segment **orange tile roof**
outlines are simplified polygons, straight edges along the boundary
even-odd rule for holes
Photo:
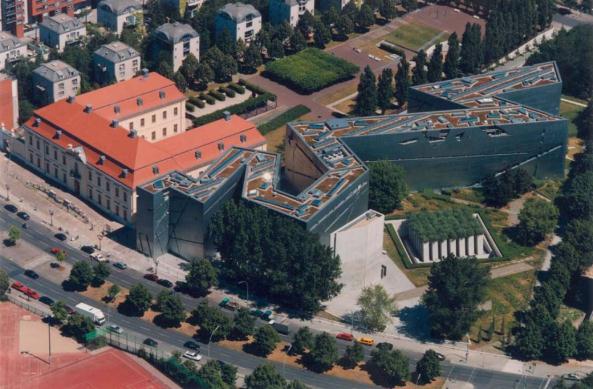
[[[152,72],[145,76],[138,76],[127,81],[118,83],[86,93],[76,97],[76,101],[83,106],[90,105],[93,107],[93,111],[108,120],[121,119],[147,112],[162,106],[171,104],[185,99],[184,94],[179,91],[174,82],[164,77],[158,73]],[[142,104],[138,105],[137,98],[142,98]],[[119,112],[115,112],[115,106],[119,106]],[[162,91],[165,95],[160,95]]]
[[[84,105],[80,103],[80,98],[71,103],[63,100],[47,106],[35,111],[35,116],[41,118],[41,123],[37,124],[34,117],[25,124],[29,128],[63,149],[82,147],[88,163],[112,177],[124,185],[132,188],[173,170],[188,171],[209,163],[225,150],[218,150],[218,144],[222,141],[227,149],[237,144],[246,147],[257,147],[265,143],[265,139],[251,122],[233,115],[229,121],[222,119],[204,126],[195,128],[158,142],[152,143],[140,137],[131,138],[128,131],[120,126],[112,127],[110,121],[93,111],[89,113],[84,111]],[[58,139],[55,134],[58,129],[62,130],[62,135]],[[200,159],[196,159],[195,153],[198,149],[202,155]],[[126,178],[121,174],[124,168],[129,169]],[[158,174],[153,173],[153,166],[158,166]],[[105,155],[105,161],[100,163],[100,155]],[[242,143],[241,134],[245,136]]]
[[[13,113],[13,103],[12,86],[13,80],[9,78],[0,79],[0,124],[4,123],[6,129],[12,130],[13,124],[15,120]]]

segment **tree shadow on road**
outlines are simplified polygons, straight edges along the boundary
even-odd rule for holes
[[[420,304],[411,307],[406,307],[400,310],[398,315],[402,325],[397,330],[404,335],[423,342],[429,341],[433,341],[430,334],[428,311],[424,305]]]

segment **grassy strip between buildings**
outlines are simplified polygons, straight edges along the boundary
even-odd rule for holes
[[[290,122],[295,120],[304,115],[310,112],[310,110],[307,106],[303,105],[298,105],[293,107],[281,114],[267,122],[262,124],[258,127],[259,131],[264,135],[272,131],[285,125]]]
[[[419,24],[411,23],[413,24],[404,25],[387,35],[384,39],[391,43],[417,52],[422,46],[439,35],[441,31],[437,29]]]

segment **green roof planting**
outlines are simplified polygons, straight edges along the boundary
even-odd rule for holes
[[[463,238],[479,234],[483,232],[482,226],[469,209],[449,209],[447,210],[433,212],[423,211],[413,214],[407,219],[406,223],[410,233],[414,233],[422,242],[433,241],[441,241],[451,239]]]

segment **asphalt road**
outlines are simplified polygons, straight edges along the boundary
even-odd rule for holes
[[[66,292],[58,285],[42,277],[35,281],[23,275],[23,267],[0,255],[0,265],[8,271],[11,278],[21,281],[57,301],[61,300],[72,306],[80,302],[84,302],[102,309],[109,315],[109,322],[134,331],[142,335],[180,348],[190,337],[173,330],[166,330],[138,318],[125,316],[101,303],[74,292]],[[477,388],[545,388],[547,379],[537,377],[525,376],[450,363],[445,361],[442,365],[443,375],[457,381],[470,381]],[[53,247],[64,249],[67,253],[67,261],[73,263],[79,260],[89,261],[88,255],[64,242],[59,241],[53,237],[54,232],[41,223],[34,220],[28,220],[28,229],[21,229],[21,238],[47,252]],[[319,374],[287,365],[283,367],[281,363],[274,363],[287,379],[297,379],[308,385],[323,388],[366,388],[370,386],[331,376]],[[221,347],[214,343],[210,345],[210,357],[248,369],[254,369],[266,360],[250,354]],[[114,268],[109,278],[110,281],[127,288],[139,282],[147,286],[153,295],[166,288],[144,279],[142,274],[131,269],[120,271]],[[0,227],[6,229],[11,225],[20,225],[24,222],[1,207],[0,216]],[[413,371],[416,363],[422,354],[403,350],[410,361],[410,371]],[[188,310],[193,309],[199,300],[186,295],[180,294],[183,302]],[[342,353],[349,342],[338,341],[339,348]],[[372,348],[366,348],[367,358]],[[290,341],[290,337],[283,336],[283,340]],[[208,346],[202,345],[202,351],[206,350]],[[8,254],[9,250],[3,250]]]

